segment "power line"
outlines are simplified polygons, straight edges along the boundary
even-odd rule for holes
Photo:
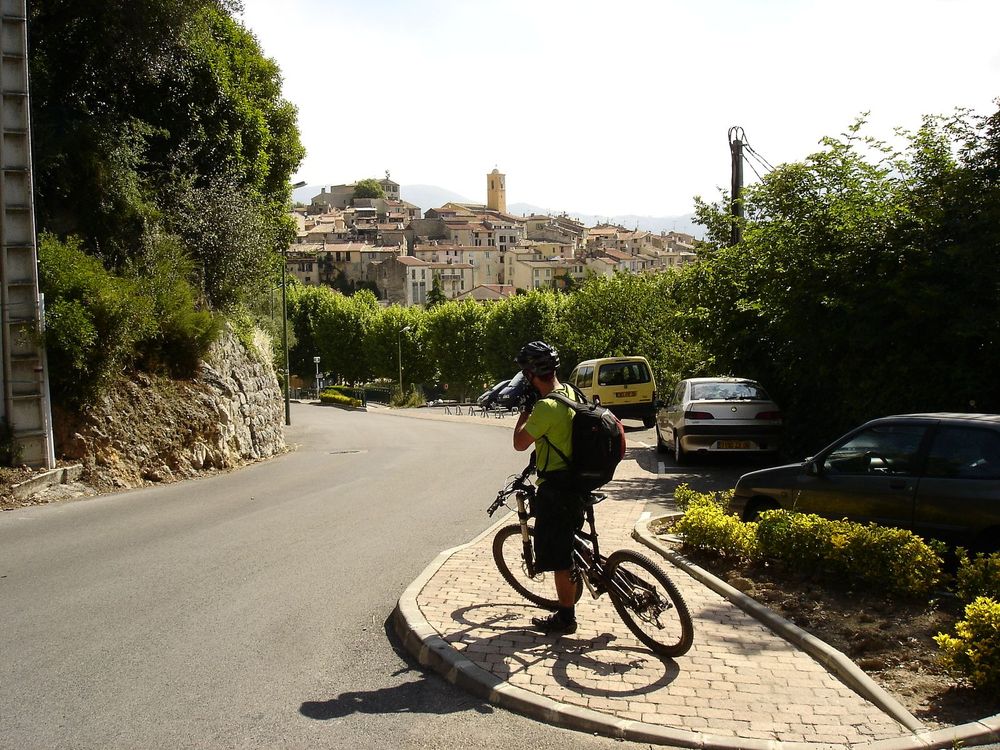
[[[769,171],[774,171],[774,167],[748,143],[745,143],[744,146],[747,151],[758,160],[759,163]]]
[[[754,173],[757,177],[759,181],[763,179],[751,161],[744,156],[744,160]]]

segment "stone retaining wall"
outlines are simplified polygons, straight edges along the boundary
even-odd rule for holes
[[[269,348],[263,334],[250,353],[229,330],[213,345],[195,380],[177,381],[140,374],[122,384],[79,415],[56,415],[57,447],[59,457],[83,463],[83,481],[103,489],[133,487],[152,481],[158,482],[190,477],[207,470],[227,469],[282,452],[285,448],[283,396],[270,361]]]

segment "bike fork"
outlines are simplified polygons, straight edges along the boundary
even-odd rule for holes
[[[526,509],[523,492],[516,493],[517,513],[520,523],[522,539],[522,554],[525,566],[525,570],[528,577],[533,578],[535,575],[533,552],[531,538],[528,527],[529,514]]]

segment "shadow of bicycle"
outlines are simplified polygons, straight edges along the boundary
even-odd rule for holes
[[[501,602],[462,607],[450,613],[451,620],[461,628],[449,631],[445,639],[476,664],[504,682],[511,682],[518,674],[529,674],[534,678],[546,673],[561,687],[581,695],[623,698],[645,695],[670,685],[678,676],[679,668],[673,660],[659,657],[643,647],[620,641],[614,633],[589,634],[584,627],[574,635],[545,636],[526,627],[527,618],[540,611],[527,604]]]

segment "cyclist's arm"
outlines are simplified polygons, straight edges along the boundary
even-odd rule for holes
[[[522,411],[515,426],[513,436],[513,446],[516,451],[523,451],[533,446],[535,439],[525,428],[530,412],[526,411]]]

